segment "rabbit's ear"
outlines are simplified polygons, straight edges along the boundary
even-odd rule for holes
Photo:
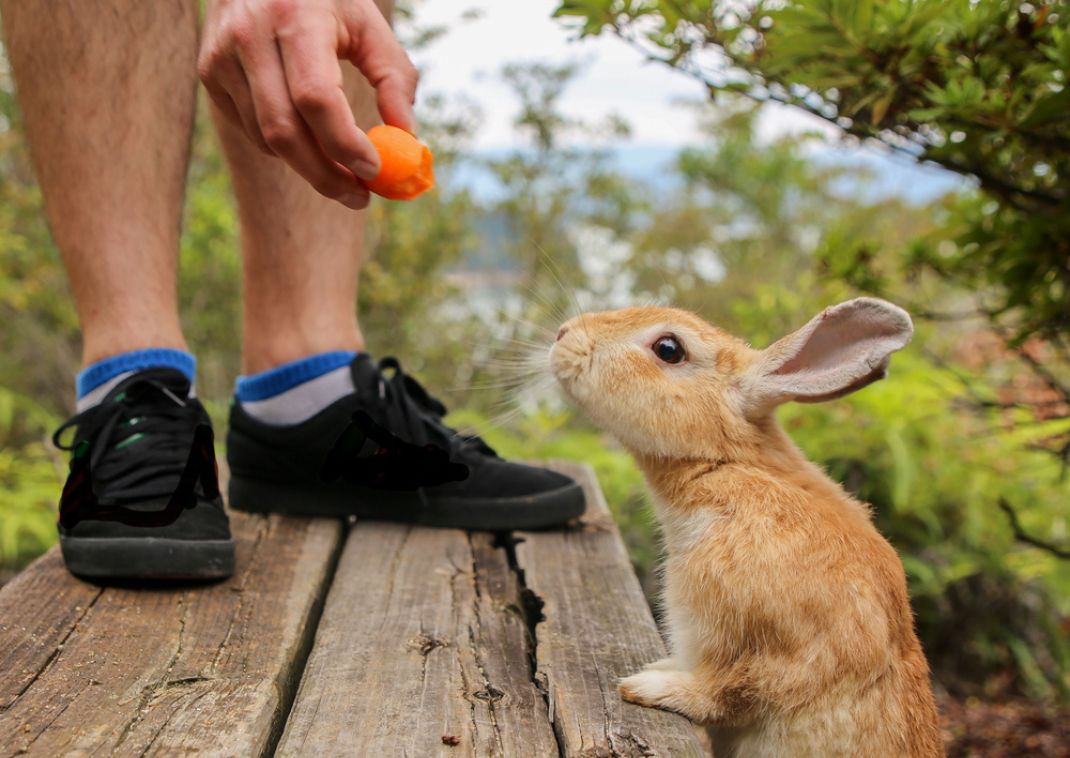
[[[913,333],[913,325],[906,311],[885,301],[872,298],[857,298],[828,308],[799,330],[777,341],[763,351],[744,377],[743,387],[750,411],[760,415],[787,401],[819,402],[843,396],[884,377],[892,353],[908,345]]]

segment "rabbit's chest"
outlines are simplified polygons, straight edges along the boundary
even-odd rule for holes
[[[656,510],[664,537],[667,551],[670,556],[684,557],[694,553],[696,549],[718,536],[718,532],[723,529],[726,516],[723,512],[712,508],[679,509],[666,504],[659,499],[655,501]]]

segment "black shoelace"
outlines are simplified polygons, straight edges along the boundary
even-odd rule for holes
[[[436,444],[448,451],[452,442],[472,446],[482,454],[497,457],[496,452],[479,436],[462,437],[454,430],[444,424],[442,420],[448,411],[443,403],[430,395],[418,381],[404,372],[397,358],[387,357],[378,361],[379,377],[379,398],[385,410],[387,428],[404,430],[411,443],[418,445]]]
[[[463,438],[442,422],[447,410],[440,401],[433,397],[413,378],[405,373],[396,359],[389,356],[378,362],[374,381],[384,424],[378,424],[366,411],[356,411],[328,454],[319,474],[326,483],[342,478],[359,485],[391,490],[414,490],[466,479],[471,471],[464,463],[451,459],[451,453],[459,447],[490,456],[497,455],[480,437]]]
[[[365,411],[355,411],[349,425],[342,433],[328,454],[321,469],[320,476],[323,481],[330,483],[342,478],[359,485],[387,490],[413,490],[466,479],[470,472],[466,465],[450,461],[449,451],[431,443],[420,446],[405,441],[377,423]]]
[[[214,498],[218,493],[211,428],[199,407],[184,400],[164,383],[151,378],[145,378],[132,383],[120,394],[67,420],[53,435],[53,442],[58,448],[72,452],[71,473],[61,499],[60,522],[69,527],[83,518],[120,521],[137,525],[158,525],[174,522],[183,508],[195,506],[197,499],[195,488],[199,480],[204,497]],[[153,492],[163,481],[175,485],[164,511],[137,511],[113,505],[115,501],[169,493]],[[62,436],[72,428],[77,430],[70,444],[63,443]]]

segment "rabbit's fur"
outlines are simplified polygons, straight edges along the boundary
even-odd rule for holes
[[[634,455],[653,491],[666,545],[663,600],[672,655],[620,681],[620,692],[630,702],[675,711],[710,727],[717,756],[934,756],[943,754],[927,663],[916,635],[902,566],[893,548],[874,528],[869,507],[853,498],[804,457],[772,417],[776,406],[788,400],[811,402],[839,397],[884,376],[890,354],[908,344],[913,328],[907,313],[884,301],[861,297],[826,310],[803,328],[761,351],[681,310],[649,307],[585,314],[564,324],[550,355],[551,369],[569,396],[598,424],[616,436]],[[687,357],[675,365],[659,358],[651,347],[666,335],[682,343]]]

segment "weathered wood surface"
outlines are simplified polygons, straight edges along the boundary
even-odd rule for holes
[[[229,580],[215,585],[144,589],[98,588],[69,576],[55,548],[0,590],[0,755],[171,755],[192,752],[208,755],[256,755],[271,751],[285,718],[340,545],[342,526],[336,521],[233,515],[232,525],[237,545],[237,574]]]
[[[365,522],[346,528],[338,521],[231,515],[238,551],[238,574],[226,582],[208,586],[102,589],[70,577],[54,549],[0,590],[0,755],[206,755],[361,756],[689,756],[705,752],[692,726],[684,718],[623,703],[616,690],[616,680],[666,653],[592,471],[562,463],[557,468],[578,478],[587,490],[589,513],[570,529],[503,536]]]
[[[343,745],[348,755],[387,756],[541,756],[558,754],[543,698],[532,682],[527,651],[527,627],[519,606],[520,596],[504,550],[495,548],[489,535],[366,522],[357,524],[349,535],[298,694],[278,750],[280,756],[331,754]]]
[[[564,465],[558,468],[584,481],[591,511],[581,524],[562,532],[525,533],[518,544],[505,538],[499,546],[490,535],[360,522],[350,532],[291,714],[278,749],[280,756],[335,754],[390,756],[686,756],[704,753],[692,725],[681,717],[624,704],[616,691],[616,679],[666,654],[648,608],[590,468]]]
[[[666,651],[594,474],[587,466],[563,463],[552,466],[582,482],[587,498],[587,513],[578,529],[516,534],[515,557],[524,585],[541,602],[543,620],[536,627],[536,676],[546,692],[562,755],[632,756],[709,754],[695,728],[680,716],[623,702],[616,689],[619,679],[666,655]]]

